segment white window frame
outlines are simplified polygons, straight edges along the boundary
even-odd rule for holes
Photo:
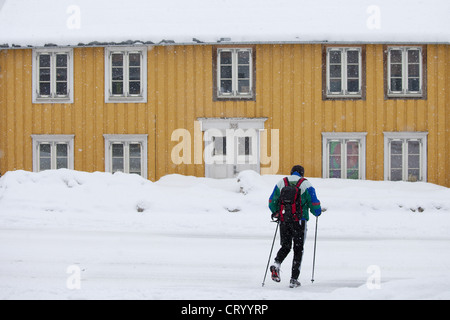
[[[419,168],[420,172],[420,177],[417,181],[427,182],[427,138],[428,132],[384,132],[384,180],[391,181],[391,150],[390,145],[391,141],[402,141],[402,171],[402,181],[408,181],[408,156],[407,141],[419,141],[420,151],[420,164]]]
[[[362,47],[329,47],[326,51],[326,94],[327,98],[337,98],[341,97],[362,98]],[[330,57],[330,52],[337,51],[341,52],[341,91],[337,93],[338,92],[331,92],[330,89],[331,74],[330,69],[331,64]],[[359,84],[358,88],[358,92],[348,92],[348,74],[347,70],[349,64],[347,60],[347,51],[358,51],[358,80]]]
[[[253,48],[218,48],[217,51],[217,98],[253,98],[254,93],[253,90],[254,86],[253,71]],[[232,93],[227,93],[221,92],[221,63],[220,58],[222,52],[231,52],[232,56]],[[238,52],[249,52],[249,92],[239,92],[238,87],[239,89],[238,82],[239,80],[238,75]]]
[[[105,47],[105,103],[115,103],[119,102],[126,103],[147,103],[147,47]],[[129,94],[129,60],[128,58],[130,54],[136,54],[136,53],[141,55],[141,74],[140,72],[141,89],[139,94]],[[123,69],[124,74],[123,85],[124,90],[122,95],[112,94],[112,54],[123,54],[125,58],[123,60],[124,62]]]
[[[393,46],[387,48],[387,85],[388,91],[387,93],[388,97],[422,97],[424,92],[423,86],[424,82],[423,61],[423,47],[407,47],[403,46],[397,47]],[[408,50],[417,50],[420,52],[419,63],[419,91],[408,91]],[[398,50],[402,52],[402,91],[393,91],[391,87],[391,51],[395,51],[393,50]]]
[[[74,89],[73,52],[73,48],[47,48],[43,49],[33,49],[32,62],[32,103],[73,103],[74,101],[73,95]],[[68,92],[67,95],[62,96],[56,94],[56,56],[59,54],[67,54],[68,59],[67,64],[67,88]],[[50,55],[51,64],[50,67],[50,95],[40,95],[40,77],[39,70],[40,72],[39,56],[44,55]]]
[[[39,146],[42,144],[51,144],[51,170],[56,169],[56,144],[68,144],[68,149],[67,153],[68,157],[68,169],[74,170],[74,135],[31,135],[32,139],[32,143],[33,149],[32,153],[33,157],[33,172],[40,172],[40,161]]]
[[[358,179],[362,180],[366,180],[366,140],[367,132],[344,132],[340,133],[336,132],[322,132],[322,176],[325,178],[329,178],[329,171],[330,167],[329,160],[329,142],[332,141],[348,142],[349,141],[357,141],[359,144],[359,166],[358,170],[359,174]],[[344,143],[341,151],[342,159],[346,160],[342,163],[341,172],[341,179],[347,179],[347,162],[345,157],[346,153],[346,144]]]
[[[147,180],[147,165],[148,161],[147,152],[148,134],[139,134],[135,135],[131,134],[104,134],[105,146],[105,172],[109,172],[112,173],[112,145],[116,143],[124,144],[125,150],[124,158],[124,162],[125,173],[129,173],[127,169],[129,166],[129,148],[128,150],[130,144],[141,144],[142,148],[141,153],[141,176]]]

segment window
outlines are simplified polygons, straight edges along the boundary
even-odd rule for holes
[[[105,97],[106,102],[147,102],[147,90],[146,86],[147,72],[147,48],[106,48],[105,51]]]
[[[215,156],[226,156],[226,137],[217,136],[213,136],[212,138],[213,144],[213,148],[212,155]]]
[[[424,49],[421,47],[390,47],[386,50],[387,54],[386,58],[387,60],[387,78],[385,87],[387,88],[387,97],[424,97],[425,93],[425,76]]]
[[[37,49],[33,51],[33,103],[73,103],[73,49]]]
[[[426,181],[426,167],[427,133],[417,132],[385,132],[384,137],[385,157],[384,161],[385,165],[385,180],[396,181]]]
[[[215,98],[244,98],[251,99],[254,95],[254,71],[253,66],[254,64],[253,49],[249,48],[217,48],[217,56],[216,69],[217,81],[215,89]]]
[[[366,133],[322,133],[323,139],[323,177],[328,178],[357,179],[365,179],[365,167]]]
[[[105,141],[105,171],[113,173],[118,172],[122,172],[132,174],[137,174],[147,179],[147,135],[104,135]]]
[[[364,66],[365,60],[363,54],[363,48],[359,47],[326,47],[324,65],[326,65],[324,77],[325,81],[324,88],[324,99],[331,98],[364,98],[365,88]]]
[[[73,145],[74,135],[32,135],[33,145],[33,171],[38,172],[46,170],[63,169],[74,169],[74,152]]]

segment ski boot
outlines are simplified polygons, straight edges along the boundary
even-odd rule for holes
[[[280,282],[281,281],[280,276],[280,271],[279,267],[273,265],[270,267],[271,275],[272,280],[276,282]]]
[[[295,288],[301,286],[300,282],[296,279],[291,278],[289,287],[291,288]]]

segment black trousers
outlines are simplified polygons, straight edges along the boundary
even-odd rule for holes
[[[306,236],[306,220],[301,220],[297,222],[280,222],[280,233],[281,247],[279,250],[275,259],[275,262],[281,264],[290,252],[292,248],[292,244],[294,245],[293,250],[294,255],[293,259],[292,268],[291,278],[298,279],[300,272],[301,265],[304,248],[304,244]]]

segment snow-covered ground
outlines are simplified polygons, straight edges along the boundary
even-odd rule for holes
[[[282,266],[282,283],[273,283],[267,275],[265,287],[261,286],[276,225],[270,222],[267,200],[275,183],[283,176],[261,176],[251,171],[242,172],[238,179],[216,180],[175,175],[169,175],[153,183],[135,175],[81,172],[65,170],[36,173],[21,171],[9,172],[0,178],[0,299],[211,299],[215,300],[228,299],[450,299],[450,189],[427,183],[356,181],[310,178],[326,211],[319,219],[315,276],[315,283],[311,283],[314,237],[316,219],[312,217],[308,225],[308,233],[300,279],[302,286],[293,290],[288,287],[292,257],[291,253]],[[273,253],[280,247],[278,239]]]

